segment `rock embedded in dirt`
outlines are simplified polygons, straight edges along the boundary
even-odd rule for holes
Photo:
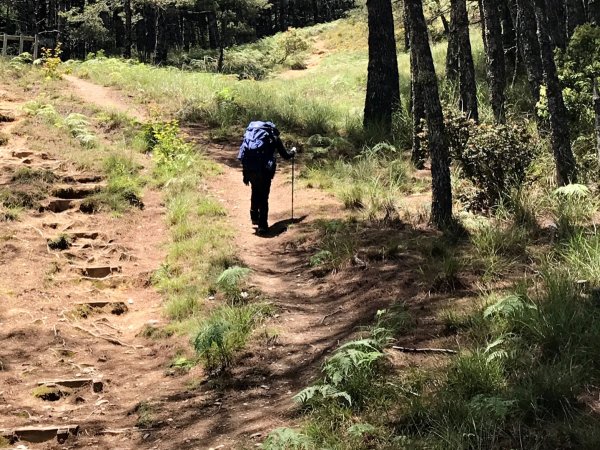
[[[45,386],[51,388],[58,386],[64,387],[72,389],[76,389],[81,388],[87,386],[91,386],[94,393],[99,393],[103,391],[104,385],[102,381],[97,379],[91,379],[79,378],[77,379],[64,379],[48,381],[38,382],[38,386]]]
[[[31,151],[14,151],[11,153],[13,158],[27,158],[35,154]]]
[[[87,277],[92,278],[105,278],[115,273],[120,273],[123,269],[119,266],[97,266],[95,267],[88,267],[80,268],[81,274]]]
[[[60,213],[66,211],[75,207],[75,202],[69,199],[52,199],[43,204],[39,207],[41,213],[47,210],[56,213]]]
[[[19,441],[24,441],[34,443],[41,443],[56,439],[60,443],[64,443],[70,435],[76,436],[79,432],[79,425],[55,425],[57,426],[35,427],[26,427],[9,430],[0,431],[1,434],[12,443]]]

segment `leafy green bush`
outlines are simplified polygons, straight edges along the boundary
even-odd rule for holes
[[[477,124],[461,117],[454,117],[450,114],[446,120],[446,127],[449,138],[449,144],[452,158],[457,161],[461,169],[460,174],[473,183],[477,190],[475,198],[464,198],[468,208],[477,210],[490,208],[510,199],[511,190],[521,188],[526,179],[529,168],[534,159],[535,151],[531,136],[525,126],[516,124],[504,125]]]

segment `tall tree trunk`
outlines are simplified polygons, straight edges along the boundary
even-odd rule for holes
[[[451,9],[451,17],[449,26],[446,62],[446,78],[452,82],[456,82],[459,77],[459,48],[457,24],[455,22],[452,16],[453,12]]]
[[[567,37],[569,40],[572,36],[576,28],[586,22],[586,17],[585,6],[583,0],[566,0],[566,17]]]
[[[537,32],[547,93],[548,108],[550,117],[551,139],[557,172],[557,181],[559,185],[563,185],[576,182],[576,163],[571,147],[567,114],[554,60],[553,50],[548,32],[548,22],[544,0],[534,0],[537,26]]]
[[[132,19],[131,0],[124,0],[125,25],[124,48],[124,58],[131,58],[132,36]]]
[[[460,106],[463,113],[469,118],[477,122],[479,121],[477,94],[474,65],[470,40],[468,12],[466,6],[466,0],[451,0],[451,22],[456,31],[458,48],[458,59],[460,102]]]
[[[406,8],[404,8],[403,11],[403,16],[404,38],[404,51],[407,52],[409,51],[410,47],[409,25],[407,15]]]
[[[595,117],[595,124],[596,142],[596,146],[599,162],[600,160],[600,89],[598,79],[597,77],[594,77],[593,84],[593,94]]]
[[[540,100],[540,88],[543,83],[543,74],[539,44],[537,36],[537,28],[533,4],[531,0],[516,0],[517,6],[517,22],[519,37],[521,54],[526,68],[527,74],[533,97],[536,103]]]
[[[486,28],[485,24],[484,13],[483,0],[478,0],[478,6],[480,21],[481,32],[484,49],[486,56],[488,52],[486,38]]]
[[[600,0],[588,0],[587,7],[587,17],[589,22],[600,26]]]
[[[280,0],[279,5],[280,9],[279,18],[279,31],[286,31],[288,27],[288,11],[289,5],[288,0]]]
[[[369,56],[367,90],[364,113],[364,124],[366,128],[373,126],[380,127],[386,133],[391,133],[393,111],[400,109],[399,77],[391,0],[367,0],[369,32]]]
[[[431,211],[433,224],[439,228],[443,228],[451,224],[452,218],[452,197],[449,167],[449,156],[444,122],[438,89],[438,83],[430,47],[427,27],[423,12],[422,0],[406,0],[409,19],[411,47],[419,57],[412,60],[411,64],[417,65],[418,86],[420,86],[423,94],[428,131],[429,150],[431,157],[432,185],[432,206]]]
[[[211,49],[216,49],[221,47],[221,41],[217,22],[216,13],[212,11],[207,13],[208,27],[209,41],[209,45]]]
[[[423,123],[426,117],[425,115],[424,94],[420,81],[417,60],[419,55],[414,47],[409,44],[411,77],[410,107],[412,118],[412,146],[411,159],[414,166],[418,169],[423,169],[425,161],[427,157],[425,148],[423,147],[421,135],[423,131]],[[408,4],[405,0],[404,5],[404,12],[406,36],[411,36],[410,25],[408,19],[409,15],[408,8]]]
[[[547,32],[551,41],[551,45],[555,48],[557,47],[562,49],[566,48],[567,42],[565,0],[545,0],[544,6],[546,10],[546,18],[548,25]]]
[[[154,63],[159,64],[164,63],[167,59],[168,54],[167,23],[167,11],[158,6],[156,13],[156,31],[154,51]]]
[[[506,74],[513,74],[516,67],[518,50],[517,52],[517,40],[515,26],[506,0],[504,0],[500,3],[501,19],[502,40],[505,59]]]
[[[488,79],[490,87],[491,103],[496,122],[501,123],[505,123],[505,97],[506,77],[505,62],[502,41],[502,32],[498,4],[496,0],[482,0],[486,34],[485,38],[487,45],[487,67]]]

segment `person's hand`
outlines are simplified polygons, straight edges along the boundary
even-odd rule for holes
[[[296,156],[297,152],[297,148],[295,147],[293,147],[289,152],[292,158],[294,158]]]
[[[243,182],[247,187],[250,183],[250,181],[248,177],[244,176],[243,181]]]

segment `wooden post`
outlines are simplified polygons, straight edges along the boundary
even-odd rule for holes
[[[35,60],[38,59],[39,49],[39,43],[38,36],[37,33],[34,37],[33,55],[33,59]]]
[[[7,53],[8,39],[8,35],[5,33],[4,32],[3,39],[2,56],[5,57]]]
[[[19,37],[19,53],[17,54],[21,55],[23,53],[24,49],[24,36],[21,34]]]

